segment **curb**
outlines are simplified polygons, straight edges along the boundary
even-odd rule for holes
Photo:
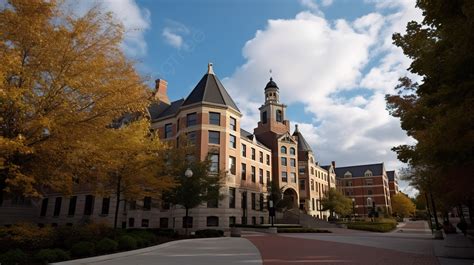
[[[98,256],[80,259],[69,260],[67,261],[55,263],[49,263],[52,265],[69,265],[88,264],[90,263],[111,260],[119,258],[141,254],[154,251],[160,249],[172,246],[179,243],[190,241],[203,241],[229,238],[227,237],[223,237],[219,238],[211,238],[189,239],[185,239],[177,240],[145,248],[117,253]]]

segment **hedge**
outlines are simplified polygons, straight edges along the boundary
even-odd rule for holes
[[[388,232],[394,230],[396,227],[396,222],[384,223],[358,222],[354,222],[356,223],[347,223],[347,227],[348,229],[361,230],[375,232]]]
[[[95,249],[94,244],[90,242],[83,241],[78,243],[77,243],[72,246],[71,251],[72,256],[77,257],[84,257],[93,256],[95,253]]]
[[[95,248],[97,252],[97,253],[102,254],[111,253],[117,251],[118,245],[119,244],[115,241],[109,238],[104,238],[97,243]]]
[[[204,229],[202,230],[198,230],[195,232],[195,236],[201,238],[219,237],[225,236],[224,235],[224,231],[220,230],[212,229]]]
[[[118,248],[121,250],[132,250],[137,248],[137,243],[135,238],[129,235],[125,235],[118,238]]]
[[[278,228],[278,233],[331,233],[331,231],[322,229],[304,228]]]
[[[15,250],[10,250],[2,254],[0,254],[0,264],[5,265],[27,264],[28,256],[22,250],[18,249],[13,249]]]
[[[52,262],[57,262],[67,260],[71,259],[70,258],[69,254],[65,251],[61,249],[42,249],[34,256],[35,260],[43,264],[48,264]]]

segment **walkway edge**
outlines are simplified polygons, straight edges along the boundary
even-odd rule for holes
[[[154,246],[128,251],[99,256],[91,257],[87,258],[70,260],[62,262],[54,263],[49,263],[52,265],[71,265],[86,264],[103,261],[115,259],[129,256],[141,254],[154,251],[160,249],[164,248],[169,247],[176,244],[188,241],[199,241],[214,240],[218,238],[200,238],[198,239],[185,239],[168,242]],[[223,239],[227,237],[223,237],[219,239]]]

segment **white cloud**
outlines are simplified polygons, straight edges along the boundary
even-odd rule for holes
[[[333,1],[334,0],[322,0],[321,2],[322,6],[328,6],[332,5]]]
[[[111,12],[117,20],[123,24],[125,30],[124,39],[122,43],[122,48],[128,56],[134,57],[147,55],[147,44],[145,40],[145,32],[150,29],[151,26],[150,13],[148,9],[139,7],[135,0],[93,0],[77,1],[68,0],[65,7],[72,10],[72,12],[80,16],[84,14],[92,7],[98,6],[105,12]]]
[[[188,35],[190,32],[189,28],[187,27],[183,24],[176,21],[171,20],[167,20],[167,26],[163,29],[162,34],[166,43],[177,49],[186,49],[188,48],[188,44],[184,42],[184,36]]]
[[[333,21],[326,19],[313,10],[319,10],[316,1],[299,1],[304,6],[312,10],[299,13],[292,19],[281,19],[269,20],[265,29],[257,31],[255,37],[247,42],[243,48],[243,55],[246,61],[229,77],[223,80],[227,89],[234,96],[244,115],[242,124],[244,128],[250,129],[255,127],[259,118],[258,107],[263,103],[263,89],[268,79],[268,70],[272,68],[274,80],[279,84],[281,101],[288,104],[301,103],[305,105],[305,113],[313,119],[312,123],[303,123],[296,117],[292,124],[299,123],[300,129],[322,163],[328,163],[334,159],[339,165],[385,162],[386,169],[397,169],[402,165],[396,158],[396,154],[391,151],[391,147],[411,141],[401,129],[399,121],[388,114],[384,97],[385,93],[392,93],[399,77],[403,76],[410,62],[399,49],[391,45],[391,34],[396,31],[401,32],[408,21],[419,18],[412,1],[400,0],[400,4],[388,6],[378,3],[374,12],[350,21],[341,19]]]

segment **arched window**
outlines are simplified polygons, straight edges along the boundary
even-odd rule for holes
[[[372,172],[370,170],[366,170],[368,171],[365,171],[364,176],[367,177],[371,177],[372,176]]]
[[[277,110],[276,113],[276,121],[278,122],[282,122],[282,112],[281,110]]]
[[[286,154],[287,152],[287,148],[284,146],[281,147],[281,152],[282,154]]]
[[[372,206],[372,204],[373,202],[371,197],[368,197],[367,200],[367,204],[368,206]]]
[[[290,149],[290,153],[291,155],[295,155],[295,148],[291,147]]]

